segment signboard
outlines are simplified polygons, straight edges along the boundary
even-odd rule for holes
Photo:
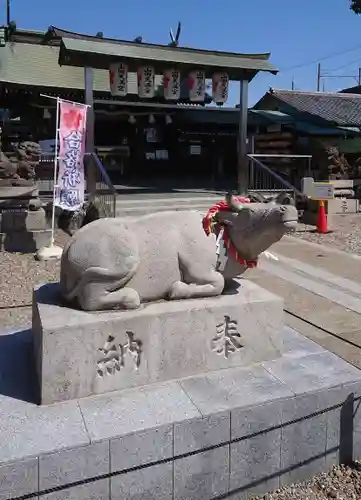
[[[341,209],[343,213],[346,213],[348,210],[348,204],[347,199],[343,197],[340,201],[341,201]]]
[[[191,102],[203,102],[205,97],[206,86],[205,79],[205,72],[201,70],[199,71],[194,71],[189,74],[188,79],[189,93],[189,97]]]
[[[308,197],[312,197],[314,181],[314,178],[312,177],[305,177],[301,179],[301,189],[302,193]]]
[[[146,142],[150,143],[154,143],[158,142],[158,138],[157,129],[154,127],[150,127],[146,129],[145,128]]]
[[[212,97],[214,102],[218,104],[223,104],[227,101],[228,97],[229,78],[227,73],[214,73],[212,79]]]
[[[153,98],[155,94],[155,72],[153,67],[149,66],[144,66],[139,68],[137,73],[138,79],[138,96],[142,99]]]
[[[190,155],[201,155],[201,153],[202,149],[200,144],[191,144],[189,149]]]
[[[173,69],[169,69],[164,71],[163,77],[164,97],[167,100],[179,100],[181,93],[181,74],[179,70]]]
[[[329,200],[334,198],[334,187],[331,183],[327,182],[314,182],[313,184],[312,195],[312,199],[321,201],[324,200]]]
[[[71,103],[73,102],[58,100],[60,118],[59,121],[59,148],[57,185],[55,191],[54,206],[58,206],[65,210],[74,211],[80,208],[84,202],[85,185],[84,170],[84,154],[86,121],[87,105]]]
[[[113,96],[118,96],[123,97],[127,95],[128,91],[128,66],[123,63],[112,63],[109,68],[109,73],[110,91]]]
[[[282,126],[279,124],[274,124],[267,126],[267,128],[266,129],[268,133],[272,133],[281,132],[282,130]]]

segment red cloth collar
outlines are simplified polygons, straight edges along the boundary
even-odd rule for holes
[[[208,211],[206,215],[202,221],[203,228],[208,237],[213,231],[214,219],[215,214],[220,211],[232,211],[230,205],[225,201],[220,201],[212,206]],[[223,226],[224,232],[223,236],[227,251],[238,263],[248,268],[253,268],[257,266],[258,260],[248,260],[244,259],[239,255],[230,238],[228,232],[227,227]],[[235,203],[250,203],[249,198],[239,196],[235,198]]]

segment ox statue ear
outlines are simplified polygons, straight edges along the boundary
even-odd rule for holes
[[[226,196],[226,200],[229,206],[231,207],[232,211],[237,213],[241,211],[243,208],[243,204],[238,202],[236,197],[230,192],[228,192]]]

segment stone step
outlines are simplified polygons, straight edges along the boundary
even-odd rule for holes
[[[344,336],[345,339],[352,341],[356,340],[361,348],[361,338],[354,339],[351,333],[360,331],[361,317],[357,312],[346,309],[342,304],[338,304],[321,295],[317,295],[310,291],[302,287],[302,284],[297,285],[289,282],[279,276],[276,276],[262,269],[255,269],[247,272],[246,277],[255,283],[283,298],[285,302],[284,309],[297,317],[304,318],[310,323],[329,332]]]
[[[308,272],[302,272],[298,269],[292,268],[281,261],[282,262],[262,262],[262,269],[275,276],[280,278],[288,283],[296,285],[318,296],[324,297],[332,303],[338,304],[344,307],[345,309],[353,311],[361,315],[361,300],[353,294],[354,292],[349,293],[341,286],[337,286],[328,279],[328,280],[323,279],[317,272],[317,267],[315,270],[314,276],[308,274]]]
[[[198,211],[202,214],[205,215],[210,207],[213,205],[209,204],[188,204],[180,205],[149,205],[141,207],[131,207],[119,206],[117,205],[116,209],[116,213],[117,217],[132,216],[141,216],[146,215],[152,213],[168,211],[184,211],[193,210]]]
[[[289,327],[295,329],[304,336],[310,340],[316,343],[320,346],[336,355],[361,370],[361,347],[358,347],[352,340],[352,339],[359,343],[359,337],[361,340],[361,330],[352,332],[352,335],[348,334],[347,336],[343,335],[332,334],[307,322],[300,318],[289,313],[285,312],[285,324]]]
[[[272,247],[272,251],[285,257],[295,259],[313,266],[315,268],[322,269],[355,282],[361,283],[361,255],[356,254],[343,251],[326,244],[321,245],[313,242],[306,241],[298,237],[286,236],[282,238],[283,239]],[[323,235],[319,235],[319,241],[323,241]]]
[[[214,197],[179,197],[149,198],[145,199],[137,198],[124,198],[119,196],[116,201],[116,206],[121,206],[135,208],[142,206],[156,206],[161,205],[178,206],[185,206],[193,204],[202,204],[210,206],[224,199],[222,196]]]
[[[285,302],[285,320],[287,325],[298,330],[305,336],[354,365],[361,368],[361,319],[360,310],[361,302],[359,298],[360,283],[335,274],[326,269],[320,268],[298,260],[285,257],[274,251],[274,248],[281,249],[282,242],[274,246],[270,251],[281,259],[277,262],[261,260],[259,268],[247,272],[247,278],[283,298]],[[319,250],[314,244],[313,251],[315,256]],[[303,241],[296,240],[299,244],[302,247]],[[298,254],[303,255],[300,247]],[[291,245],[294,238],[290,238]]]
[[[361,297],[361,283],[338,275],[323,268],[313,266],[306,262],[292,258],[273,252],[273,255],[279,260],[272,263],[277,266],[280,266],[285,269],[293,272],[293,276],[289,276],[292,280],[296,279],[298,286],[300,283],[299,277],[301,277],[301,281],[306,278],[309,286],[310,284],[310,278],[317,279],[317,284],[322,286],[327,285],[333,289],[339,291],[338,298],[336,294],[337,301],[341,303],[345,298],[345,293],[354,297],[359,300]],[[330,293],[326,293],[331,301]],[[318,286],[317,291],[323,290]],[[267,264],[265,261],[265,265],[267,269]],[[322,296],[326,296],[323,292]],[[331,295],[335,297],[335,293]]]

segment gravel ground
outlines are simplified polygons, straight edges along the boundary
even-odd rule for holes
[[[39,262],[35,260],[33,254],[7,253],[3,251],[0,255],[0,331],[5,331],[15,327],[24,326],[31,323],[31,313],[32,291],[34,285],[59,280],[59,261],[55,261]],[[65,233],[59,231],[56,235],[56,245],[63,246],[68,237]]]
[[[271,494],[256,497],[254,500],[327,500],[331,499],[340,500],[361,500],[361,469],[360,464],[356,463],[351,467],[344,467],[346,466],[335,467],[327,474],[321,474],[304,483],[292,485],[281,489]]]
[[[357,214],[341,215],[333,215],[330,227],[331,232],[327,234],[318,234],[315,230],[314,226],[308,226],[300,223],[297,231],[291,235],[316,243],[330,245],[345,251],[361,255],[361,213]]]

